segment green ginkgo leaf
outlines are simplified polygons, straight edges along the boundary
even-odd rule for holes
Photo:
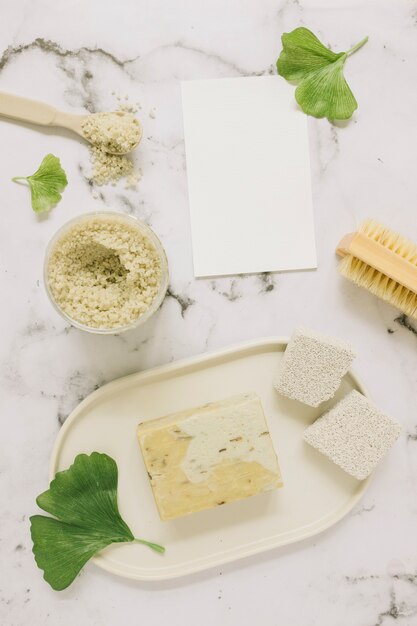
[[[33,550],[38,567],[44,571],[44,578],[54,590],[62,590],[70,585],[88,560],[95,554],[112,543],[133,542],[144,544],[158,552],[164,553],[164,547],[134,537],[131,531],[120,515],[117,502],[118,469],[115,461],[105,454],[94,452],[89,456],[82,454],[78,455],[70,468],[57,474],[50,484],[50,488],[36,499],[38,506],[58,519],[36,514],[30,518]]]
[[[367,42],[367,37],[353,47],[349,51],[336,53],[325,47],[311,31],[304,27],[300,27],[289,33],[283,33],[282,38],[283,49],[277,61],[277,69],[279,74],[290,81],[294,81],[299,83],[295,93],[296,100],[306,114],[319,118],[326,117],[331,120],[340,120],[349,119],[358,106],[356,100],[343,75],[343,69],[347,58]]]
[[[30,187],[32,206],[33,210],[38,213],[48,211],[56,205],[62,198],[61,194],[68,183],[65,171],[62,169],[59,158],[49,153],[43,160],[38,169],[34,174],[25,177],[19,176],[12,179],[15,182],[22,180],[26,181]]]

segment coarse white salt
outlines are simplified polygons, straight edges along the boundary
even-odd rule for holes
[[[142,133],[140,124],[132,114],[131,106],[127,103],[119,106],[120,111],[128,110],[128,114],[121,114],[116,112],[92,114],[85,119],[82,126],[85,137],[91,142],[90,149],[90,155],[92,166],[91,180],[97,185],[114,184],[123,178],[135,176],[133,161],[128,156],[119,153],[128,152],[134,148],[140,139]]]
[[[162,274],[161,259],[158,251],[152,241],[140,227],[130,222],[123,216],[101,214],[88,216],[69,227],[55,243],[50,253],[47,266],[47,278],[50,291],[57,306],[73,320],[88,327],[106,329],[120,328],[129,325],[146,312],[159,292]]]
[[[105,152],[102,148],[92,145],[90,148],[90,156],[93,169],[92,174],[92,181],[99,186],[110,183],[112,184],[117,182],[123,178],[130,177],[134,172],[134,166],[132,160],[128,157],[124,155],[112,155]]]
[[[132,114],[126,113],[122,112],[108,112],[91,114],[86,117],[82,123],[82,128],[84,136],[95,146],[99,147],[111,154],[123,154],[133,150],[140,140],[142,132],[141,127],[137,119]]]

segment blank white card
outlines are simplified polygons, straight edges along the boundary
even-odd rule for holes
[[[187,81],[182,82],[182,93],[185,139],[194,265],[196,277],[316,268],[316,261],[307,124],[306,116],[295,107],[294,88],[278,76]]]

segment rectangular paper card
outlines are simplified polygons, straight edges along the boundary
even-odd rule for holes
[[[314,232],[307,125],[307,117],[297,109],[294,97],[294,88],[277,76],[185,81],[182,86],[184,125],[194,265],[194,272],[196,277],[275,271],[317,268]]]

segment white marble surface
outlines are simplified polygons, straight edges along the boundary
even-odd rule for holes
[[[67,134],[1,121],[0,244],[2,290],[0,362],[2,431],[0,447],[1,521],[0,623],[5,626],[146,624],[150,626],[219,623],[225,626],[258,623],[268,626],[379,626],[394,623],[410,626],[417,624],[416,482],[417,478],[417,331],[396,310],[338,277],[334,250],[339,237],[370,215],[417,240],[417,88],[415,66],[417,51],[417,4],[410,1],[251,0],[91,1],[3,0],[0,25],[0,89],[38,98],[72,111],[104,110],[114,105],[113,91],[141,102],[145,137],[137,157],[145,175],[136,192],[113,186],[101,188],[102,198],[95,200],[83,174],[88,168],[88,153],[82,142]],[[298,322],[344,337],[360,351],[356,367],[380,407],[403,422],[404,432],[356,510],[329,532],[301,544],[188,578],[158,585],[139,584],[112,577],[90,564],[71,588],[57,595],[44,582],[32,558],[28,516],[36,511],[35,496],[46,488],[49,455],[62,421],[81,399],[98,386],[121,375],[244,340],[272,334],[287,335]],[[304,23],[335,48],[346,49],[368,34],[370,43],[347,62],[346,74],[360,105],[351,123],[335,126],[325,120],[309,122],[319,267],[318,271],[198,281],[193,279],[179,79],[240,76],[271,73],[280,48],[280,34]],[[144,328],[119,337],[91,336],[70,328],[57,316],[47,300],[42,283],[43,251],[52,233],[71,216],[103,206],[132,213],[150,223],[165,244],[171,268],[171,291],[157,317]],[[12,176],[31,173],[48,151],[60,156],[71,181],[59,206],[44,220],[31,213],[27,190],[10,182]],[[153,106],[157,117],[148,117]]]

